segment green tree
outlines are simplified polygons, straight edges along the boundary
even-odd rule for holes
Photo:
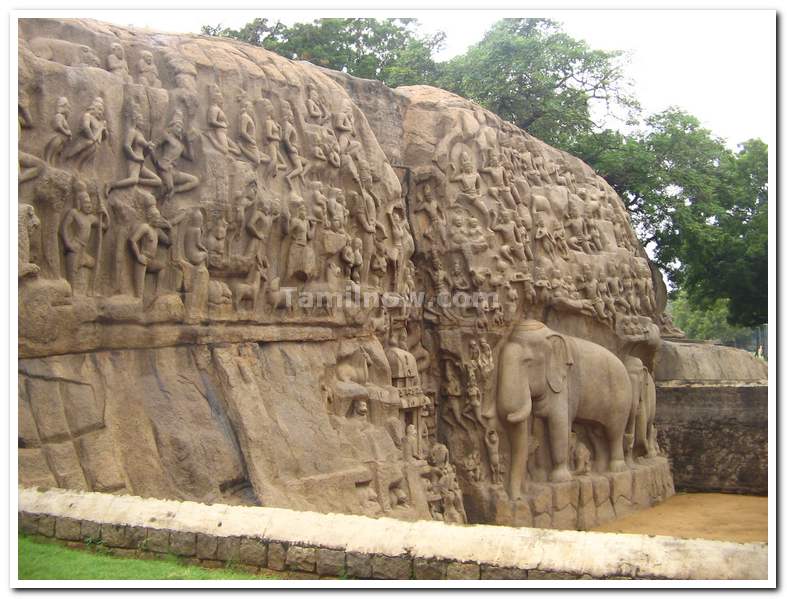
[[[298,23],[288,26],[279,21],[273,22],[259,17],[238,30],[214,26],[203,26],[202,34],[228,37],[264,47],[292,60],[304,60],[323,67],[345,72],[357,77],[379,80],[390,86],[435,83],[438,67],[431,55],[442,46],[445,35],[441,32],[428,36],[417,33],[418,23],[416,19],[377,19],[367,18],[347,19],[329,18],[316,20],[310,23]]]
[[[718,299],[703,308],[697,308],[689,299],[685,291],[678,290],[668,302],[667,310],[671,315],[675,324],[684,331],[689,339],[719,341],[724,344],[740,346],[750,343],[752,336],[752,332],[750,328],[734,326],[729,324],[729,299]]]
[[[562,31],[558,23],[545,19],[504,19],[494,24],[481,41],[445,64],[437,85],[474,101],[546,142],[561,148],[570,147],[580,135],[594,131],[593,107],[606,108],[606,114],[628,119],[634,114],[638,106],[623,70],[627,60],[624,53],[591,49],[585,41],[575,39]]]
[[[686,290],[687,298],[697,308],[711,309],[718,299],[728,299],[729,322],[744,326],[754,326],[767,321],[767,192],[767,145],[760,140],[746,141],[735,152],[700,124],[697,118],[676,108],[671,108],[646,119],[644,127],[629,135],[610,130],[582,135],[570,150],[585,160],[616,189],[629,210],[640,238],[652,249],[656,262],[667,274],[673,284]]]

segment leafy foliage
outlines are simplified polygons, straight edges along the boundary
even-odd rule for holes
[[[610,109],[619,108],[627,116],[638,106],[630,91],[630,85],[624,77],[625,55],[621,52],[609,52],[592,49],[584,41],[575,39],[562,31],[556,22],[545,19],[504,19],[495,23],[480,42],[446,64],[441,77],[437,82],[439,86],[471,99],[548,143],[562,148],[570,146],[578,135],[590,133],[594,127],[591,109],[594,103]]]
[[[417,19],[383,19],[363,18],[349,19],[329,18],[316,20],[310,23],[298,23],[288,26],[278,21],[272,24],[268,19],[258,18],[238,30],[213,26],[203,26],[202,34],[228,37],[264,47],[290,59],[308,61],[320,66],[348,73],[358,77],[380,80],[392,87],[434,82],[437,76],[437,66],[431,55],[440,48],[445,36],[441,31],[429,37],[417,34]]]
[[[742,345],[751,340],[752,333],[750,328],[733,326],[728,323],[729,309],[729,299],[717,299],[709,306],[699,309],[692,304],[684,291],[680,290],[675,295],[668,303],[668,309],[676,325],[685,332],[689,339],[718,341],[728,345]]]
[[[740,145],[737,151],[730,150],[723,141],[701,126],[697,118],[674,107],[646,119],[645,127],[628,136],[609,130],[585,136],[571,150],[590,164],[615,188],[632,214],[632,220],[644,242],[652,248],[656,261],[674,284],[685,289],[693,305],[713,310],[717,299],[728,298],[729,322],[744,326],[754,326],[767,321],[768,264],[767,247],[768,184],[767,179],[768,147],[760,140],[750,140]]]

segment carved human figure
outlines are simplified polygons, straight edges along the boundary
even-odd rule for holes
[[[374,238],[377,225],[377,207],[372,195],[367,193],[360,195],[356,192],[350,191],[350,200],[354,216],[360,228],[359,235],[362,241],[363,247],[363,255],[367,257],[371,256],[374,250]],[[361,281],[366,282],[368,278],[370,264],[367,260],[363,267],[361,274]]]
[[[417,202],[413,213],[423,212],[427,215],[429,222],[428,229],[422,234],[430,239],[434,239],[434,233],[436,232],[442,242],[445,243],[445,223],[446,221],[444,211],[434,195],[432,187],[428,182],[423,187],[422,193],[417,195]]]
[[[184,271],[183,280],[183,285],[185,293],[185,299],[184,303],[188,320],[197,320],[203,316],[207,307],[209,292],[209,273],[207,267],[208,251],[203,241],[203,228],[204,218],[201,209],[193,209],[189,213],[183,237],[184,261],[182,267]]]
[[[66,159],[76,159],[77,167],[80,171],[88,161],[93,161],[99,146],[107,139],[108,135],[107,123],[104,119],[104,100],[100,97],[96,97],[82,116],[78,132],[79,137],[66,155]]]
[[[83,185],[77,187],[74,207],[67,212],[61,225],[60,234],[65,253],[66,271],[66,276],[71,286],[74,295],[87,295],[89,286],[88,282],[89,272],[98,272],[97,257],[91,256],[88,250],[93,233],[94,228],[100,227],[105,231],[109,224],[108,219],[96,215],[91,197]]]
[[[273,111],[273,105],[268,99],[264,103],[266,107],[266,118],[264,128],[265,137],[268,143],[268,151],[271,159],[269,171],[272,177],[277,177],[280,170],[287,170],[287,166],[283,160],[279,148],[282,138],[282,131],[281,127],[274,118]]]
[[[210,90],[209,105],[207,113],[207,123],[209,128],[205,132],[205,136],[211,143],[214,148],[225,155],[231,153],[237,156],[241,156],[241,152],[235,143],[227,135],[228,124],[226,116],[223,109],[224,103],[223,95],[217,86],[212,86]]]
[[[491,483],[498,484],[502,483],[501,468],[499,453],[499,438],[496,428],[490,427],[485,430],[484,441],[491,472]]]
[[[54,134],[47,143],[44,150],[44,158],[46,162],[52,165],[57,165],[65,144],[72,139],[72,132],[68,122],[71,112],[71,107],[68,99],[62,96],[58,98],[56,106],[56,113],[53,118],[52,127]]]
[[[461,402],[462,390],[459,375],[459,368],[457,364],[451,360],[445,360],[445,377],[443,383],[443,393],[446,400],[445,407],[442,414],[443,418],[452,425],[461,427],[467,431],[469,430],[462,416],[462,406]],[[453,423],[448,417],[449,413],[453,418]]]
[[[527,260],[527,255],[523,241],[519,236],[519,231],[514,220],[512,219],[511,214],[508,210],[501,210],[498,221],[491,226],[491,230],[499,234],[503,242],[499,250],[502,256],[511,262],[516,264],[516,260]]]
[[[285,231],[289,238],[290,244],[287,259],[287,279],[295,278],[304,281],[309,280],[314,275],[315,265],[315,256],[311,244],[315,229],[315,223],[308,219],[305,205],[299,204],[295,216],[291,215],[284,221]]]
[[[123,79],[125,83],[133,83],[132,78],[131,78],[125,56],[125,52],[123,47],[120,43],[114,42],[110,48],[110,52],[107,57],[107,70],[111,73]]]
[[[161,82],[159,79],[159,74],[155,64],[153,54],[147,50],[143,50],[140,54],[140,58],[137,64],[137,81],[139,84],[157,88],[161,87]]]
[[[153,171],[144,166],[145,158],[155,149],[155,144],[145,139],[141,131],[144,120],[142,113],[134,109],[131,118],[131,124],[127,133],[123,149],[126,156],[128,168],[128,176],[124,179],[107,183],[105,189],[105,195],[109,195],[114,190],[140,185],[154,187],[160,186],[162,181]]]
[[[147,222],[143,221],[137,225],[128,240],[134,262],[132,275],[133,277],[133,290],[135,297],[141,299],[144,297],[145,285],[145,277],[148,267],[156,258],[159,240],[157,231]]]
[[[391,241],[390,260],[393,267],[393,275],[394,287],[397,291],[401,286],[402,264],[406,258],[404,255],[404,241],[406,230],[399,211],[394,209],[389,215],[391,228]]]
[[[254,117],[253,104],[247,100],[241,102],[241,110],[239,118],[239,141],[238,146],[241,152],[255,167],[263,163],[270,162],[270,157],[259,150],[256,139],[256,124]]]
[[[459,184],[459,191],[456,197],[456,201],[464,201],[469,203],[473,207],[480,212],[484,219],[485,226],[489,226],[490,220],[489,211],[484,203],[480,194],[481,188],[481,177],[475,169],[474,165],[467,152],[462,152],[460,157],[461,165],[461,171],[457,172],[456,165],[452,162],[450,163],[451,175],[448,180]]]
[[[262,257],[263,249],[272,224],[272,217],[269,205],[258,197],[245,211],[243,228],[247,236],[247,241],[243,253],[244,256],[248,258],[256,256]]]
[[[518,198],[518,192],[509,178],[508,173],[501,161],[499,153],[493,149],[489,153],[488,163],[478,170],[489,177],[491,182],[489,190],[493,197],[497,199],[501,197],[508,209],[515,210]]]
[[[537,212],[535,219],[536,230],[535,237],[535,242],[540,255],[546,256],[551,260],[557,259],[556,249],[556,245],[554,237],[552,233],[547,226],[545,217],[543,213]]]
[[[405,431],[405,435],[403,443],[403,450],[405,461],[422,461],[423,457],[419,451],[419,438],[417,428],[412,424],[408,424]]]
[[[315,88],[310,86],[307,93],[306,104],[307,112],[312,120],[318,124],[321,124],[325,121],[330,118],[330,114],[323,104]]]
[[[360,285],[363,267],[365,262],[363,248],[363,242],[361,238],[355,237],[352,241],[352,259],[350,273],[350,277],[353,282]]]
[[[40,271],[40,267],[31,261],[31,237],[39,233],[41,223],[35,212],[34,207],[28,204],[20,203],[18,206],[18,278],[34,277],[38,275]]]
[[[162,138],[156,145],[152,158],[154,164],[163,184],[163,201],[171,200],[176,193],[183,193],[196,188],[201,181],[195,176],[176,169],[176,163],[182,157],[192,160],[190,144],[184,138],[184,126],[182,114],[176,110],[171,121],[165,130]]]
[[[476,421],[479,426],[485,429],[485,423],[481,411],[481,407],[483,399],[481,390],[479,386],[475,370],[472,364],[468,364],[465,369],[466,375],[466,389],[467,401],[463,413],[467,417]]]
[[[590,242],[591,237],[588,231],[586,220],[580,210],[579,202],[570,202],[568,206],[568,218],[565,226],[567,233],[566,243],[570,249],[587,253],[591,253]]]

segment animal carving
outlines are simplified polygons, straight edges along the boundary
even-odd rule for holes
[[[263,280],[266,264],[263,259],[257,258],[253,266],[244,282],[236,282],[232,284],[233,303],[235,311],[239,311],[242,305],[245,300],[250,300],[252,305],[252,311],[256,310],[261,281]]]
[[[36,56],[45,60],[56,62],[68,66],[78,66],[101,67],[101,61],[93,50],[88,46],[54,38],[36,37],[29,42],[29,46],[31,50]]]
[[[544,419],[548,433],[547,442],[553,465],[549,480],[556,482],[570,480],[572,476],[568,466],[570,454],[570,435],[573,423],[579,421],[598,426],[605,433],[594,444],[595,470],[621,471],[625,469],[623,438],[631,410],[632,397],[628,372],[622,362],[608,350],[589,341],[560,334],[538,321],[527,320],[521,322],[514,328],[499,357],[499,375],[496,403],[497,413],[508,435],[510,447],[509,495],[513,499],[522,498],[524,475],[527,470],[528,446],[530,431],[529,420],[532,415]]]
[[[267,305],[272,310],[285,309],[291,313],[294,311],[294,296],[297,288],[288,287],[282,288],[280,285],[280,278],[276,277],[271,280],[266,288],[265,295]]]

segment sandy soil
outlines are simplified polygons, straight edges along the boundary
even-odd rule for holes
[[[761,497],[712,493],[697,493],[695,494],[679,494],[652,508],[631,514],[593,529],[600,532],[616,532],[674,536],[682,538],[698,538],[742,542],[768,542],[768,510],[767,497]]]

